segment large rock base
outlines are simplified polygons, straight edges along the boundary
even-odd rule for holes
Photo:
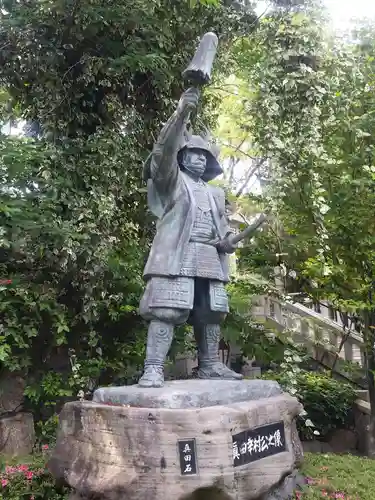
[[[169,382],[163,389],[142,389],[135,386],[118,388],[100,389],[93,398],[102,402],[76,402],[66,404],[60,416],[61,423],[56,447],[49,468],[58,480],[63,480],[77,491],[73,499],[120,500],[154,500],[162,498],[167,500],[217,500],[231,499],[242,500],[283,500],[290,497],[299,480],[296,471],[303,455],[294,420],[302,408],[296,399],[282,392],[277,383],[261,380],[239,381],[206,381],[193,380]]]

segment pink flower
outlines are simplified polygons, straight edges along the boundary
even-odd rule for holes
[[[17,468],[17,470],[21,472],[25,472],[29,470],[29,467],[26,465],[22,465],[24,464],[20,465]]]
[[[49,445],[47,444],[43,444],[45,445],[41,445],[43,446],[41,447],[43,451],[45,451],[49,449]]]
[[[32,494],[32,496],[30,496],[30,500],[35,500],[35,498]]]
[[[3,487],[7,486],[8,482],[8,480],[6,479],[2,479],[1,482],[1,486]]]
[[[31,480],[33,477],[33,472],[31,471],[26,471],[25,474],[26,479]]]

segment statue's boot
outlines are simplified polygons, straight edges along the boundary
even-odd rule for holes
[[[220,326],[215,324],[210,324],[206,325],[202,324],[194,324],[194,330],[198,348],[198,377],[204,379],[222,379],[241,380],[243,376],[233,371],[220,361],[219,356]]]
[[[142,387],[162,387],[164,384],[164,363],[172,342],[174,325],[161,321],[154,320],[149,323],[147,343],[146,356],[143,375],[137,384]]]

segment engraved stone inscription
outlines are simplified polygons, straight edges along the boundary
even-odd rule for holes
[[[232,436],[233,450],[233,466],[236,467],[250,463],[261,459],[270,456],[286,451],[286,445],[284,424],[282,421],[277,423],[264,426],[254,429],[245,431]]]
[[[183,440],[178,440],[178,447],[179,457],[180,461],[181,475],[193,475],[197,474],[197,466],[196,447],[196,443],[195,439],[187,439]]]

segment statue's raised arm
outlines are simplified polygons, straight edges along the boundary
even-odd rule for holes
[[[205,34],[202,38],[194,56],[187,68],[183,71],[182,75],[185,82],[189,83],[192,87],[182,94],[177,108],[162,129],[150,155],[146,161],[144,168],[144,177],[148,184],[148,202],[150,210],[160,219],[163,215],[165,210],[170,204],[180,174],[178,154],[186,144],[186,127],[192,112],[197,106],[200,93],[199,89],[210,82],[212,65],[217,51],[218,39],[216,34],[210,32]]]
[[[198,102],[200,93],[198,89],[194,88],[190,88],[182,94],[176,110],[168,120],[162,129],[150,155],[145,164],[145,176],[147,180],[151,180],[158,193],[162,197],[171,193],[175,187],[179,171],[177,159],[177,154],[179,150],[192,112],[196,109]]]

